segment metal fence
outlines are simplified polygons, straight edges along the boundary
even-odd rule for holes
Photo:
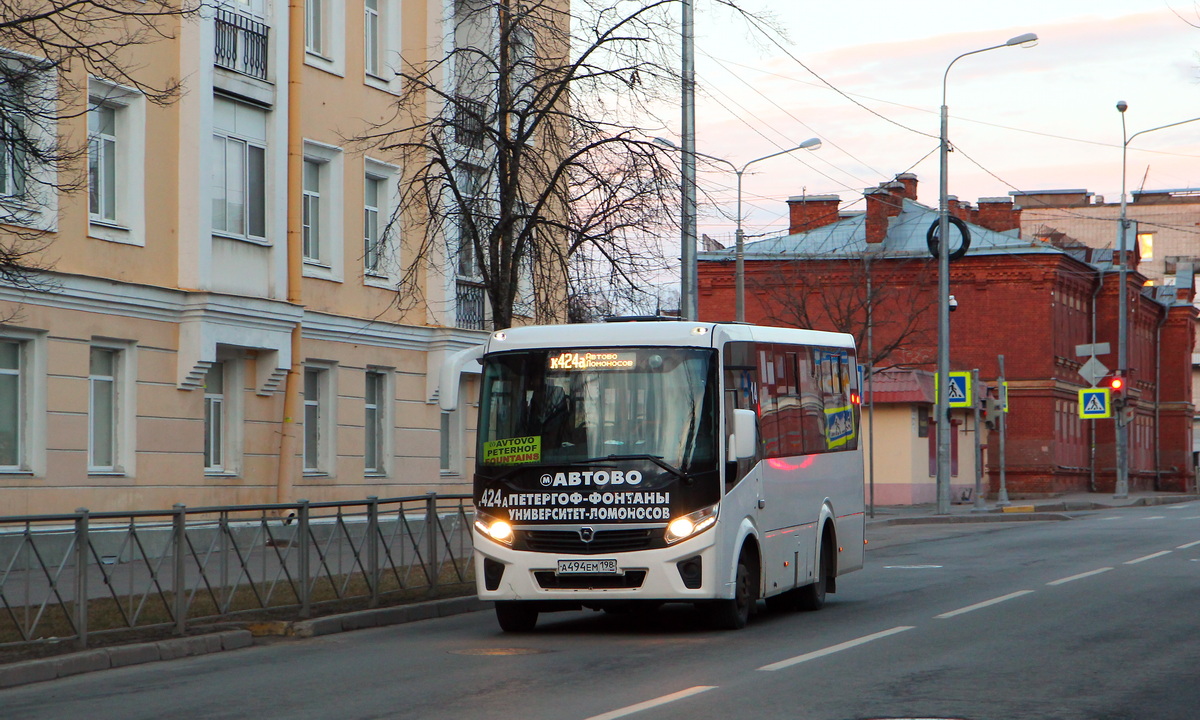
[[[62,515],[0,517],[0,648],[65,641],[87,648],[90,638],[137,629],[164,628],[183,635],[191,625],[251,616],[305,618],[322,609],[363,608],[404,599],[421,599],[473,581],[470,495],[431,495],[343,502],[280,504],[191,508],[179,505],[165,511],[91,513],[85,509]]]

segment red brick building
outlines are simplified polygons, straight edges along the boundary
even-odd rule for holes
[[[951,200],[952,213],[970,229],[970,252],[951,266],[951,290],[958,306],[951,316],[951,371],[979,370],[984,381],[998,377],[998,355],[1004,355],[1010,400],[1007,443],[1007,489],[1015,497],[1075,491],[1113,492],[1115,478],[1114,420],[1080,420],[1077,391],[1088,386],[1078,371],[1087,358],[1076,356],[1076,345],[1108,342],[1113,352],[1097,359],[1111,370],[1116,368],[1118,273],[1111,250],[1059,244],[1020,237],[1020,211],[1009,198],[982,198],[975,207]],[[916,202],[917,177],[908,173],[865,193],[865,211],[839,212],[840,197],[831,195],[790,198],[790,235],[745,244],[746,317],[749,322],[801,326],[855,333],[864,363],[872,348],[875,368],[936,369],[936,263],[930,256],[925,235],[937,212]],[[1195,487],[1192,447],[1192,354],[1196,320],[1190,267],[1179,268],[1185,278],[1173,287],[1145,287],[1131,252],[1127,284],[1129,315],[1128,347],[1130,386],[1135,415],[1129,431],[1130,490],[1189,490]],[[735,314],[733,249],[699,253],[699,316],[705,320],[732,320]],[[988,472],[992,493],[998,488],[998,474],[989,449]]]

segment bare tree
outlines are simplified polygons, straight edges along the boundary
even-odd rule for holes
[[[154,104],[173,102],[181,87],[175,78],[149,83],[129,49],[171,37],[180,19],[197,13],[199,0],[0,0],[0,239],[0,282],[21,287],[39,286],[37,271],[45,268],[41,254],[49,240],[43,215],[55,206],[56,196],[87,188],[87,141],[68,137],[61,123],[89,112],[89,78],[99,78],[135,91]]]
[[[676,83],[668,40],[675,34],[670,13],[675,1],[573,0],[569,6],[558,0],[455,0],[449,49],[430,62],[401,71],[404,89],[394,116],[363,139],[397,154],[405,170],[395,222],[405,217],[421,236],[405,238],[411,259],[400,281],[400,303],[416,302],[424,272],[449,264],[461,279],[475,280],[489,299],[492,328],[509,327],[515,314],[545,321],[564,318],[569,295],[580,309],[592,288],[565,288],[564,278],[604,280],[633,288],[645,283],[641,278],[665,265],[660,240],[673,223],[678,186],[673,159],[648,140],[664,128],[654,109],[674,104]],[[573,274],[569,269],[572,257],[586,257]]]
[[[835,257],[825,254],[802,255],[780,263],[768,276],[753,274],[747,281],[769,321],[792,326],[849,333],[853,335],[862,361],[876,368],[928,362],[927,354],[936,337],[936,265],[931,259],[868,251],[856,255]],[[868,353],[868,327],[872,334],[872,352]]]

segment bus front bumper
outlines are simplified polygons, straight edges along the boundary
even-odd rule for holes
[[[678,602],[690,602],[718,598],[728,585],[717,566],[717,556],[713,532],[706,532],[668,547],[631,552],[590,555],[544,553],[516,551],[485,536],[476,528],[474,532],[476,577],[479,598],[485,600],[530,600],[561,601],[587,604],[591,601],[620,601],[643,600]],[[605,565],[602,572],[593,572],[597,565]],[[615,561],[615,568],[602,561]]]

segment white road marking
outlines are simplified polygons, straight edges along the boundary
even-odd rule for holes
[[[893,566],[884,566],[884,569],[939,569],[943,567],[942,565],[897,565]]]
[[[1169,554],[1173,551],[1165,550],[1125,562],[1124,564],[1130,565],[1139,563]]]
[[[690,688],[657,698],[590,717],[586,720],[613,720],[624,717],[702,693],[716,688],[718,686],[695,686]]]
[[[835,645],[829,647],[763,666],[757,669],[763,671],[774,671],[779,670],[855,647],[902,632],[912,629],[916,626],[898,626],[893,628]]]
[[[1200,516],[1190,516],[1183,519],[1187,520],[1200,520]]]
[[[1113,521],[1123,519],[1119,516],[1108,516],[1110,517],[1105,517],[1099,518],[1097,519],[1104,521]]]
[[[1187,543],[1183,545],[1177,546],[1178,550],[1188,549],[1195,546],[1200,545],[1200,541],[1195,541],[1193,542]]]
[[[1193,503],[1182,503],[1180,504],[1175,504],[1166,506],[1162,509],[1168,510],[1172,510],[1187,509],[1193,507]]]
[[[1015,598],[1032,593],[1032,590],[1023,590],[962,608],[935,616],[937,619],[944,619],[953,617],[997,604]]]
[[[1060,585],[1077,580],[1089,577],[1113,570],[1115,568],[1109,567],[1105,567],[1052,581],[1047,583],[1048,586],[1055,586]]]
[[[1165,519],[1165,516],[1149,516],[1142,519],[1147,521],[1154,520],[1160,520]]]

